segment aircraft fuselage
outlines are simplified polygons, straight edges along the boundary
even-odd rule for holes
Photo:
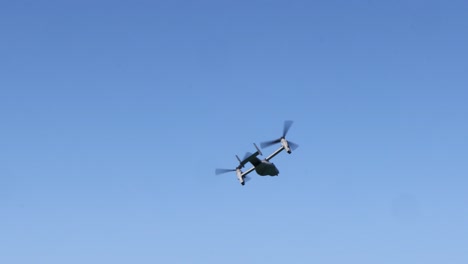
[[[255,157],[255,158],[250,159],[249,161],[255,168],[255,170],[259,176],[278,176],[279,172],[279,171],[273,163],[266,160],[261,160]]]

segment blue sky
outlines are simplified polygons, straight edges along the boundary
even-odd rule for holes
[[[5,1],[0,4],[0,255],[0,263],[440,263],[467,263],[468,227],[468,179],[468,88],[468,4],[463,1],[26,1]],[[274,160],[280,171],[280,177],[254,177],[246,186],[240,186],[234,174],[214,176],[215,167],[231,168],[237,166],[235,156],[254,150],[252,144],[280,136],[284,119],[295,121],[287,137],[301,146],[292,154],[281,153]],[[264,150],[265,156],[276,149],[272,147]]]

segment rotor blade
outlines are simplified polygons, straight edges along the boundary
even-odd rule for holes
[[[260,143],[261,147],[262,148],[263,148],[276,144],[281,142],[281,138],[278,139],[269,141],[268,141]]]
[[[292,150],[294,150],[298,148],[299,146],[299,145],[293,142],[289,141],[288,140],[288,144]]]
[[[283,132],[283,138],[285,137],[291,126],[293,122],[294,121],[288,120],[287,119],[284,123]]]
[[[249,176],[245,176],[244,178],[244,182],[247,182],[251,180],[251,177]]]
[[[215,170],[215,174],[217,175],[229,172],[236,171],[235,169],[222,169],[218,168]]]

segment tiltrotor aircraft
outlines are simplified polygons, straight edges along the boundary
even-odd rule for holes
[[[261,161],[257,156],[263,154],[254,142],[254,145],[257,151],[254,153],[246,153],[242,161],[236,154],[236,158],[239,160],[239,165],[234,169],[216,169],[215,172],[216,175],[224,173],[229,172],[235,171],[238,179],[243,186],[250,178],[247,175],[254,170],[261,176],[278,176],[279,172],[277,168],[274,163],[270,162],[271,159],[284,150],[289,154],[299,146],[291,141],[286,140],[286,136],[293,122],[293,121],[288,120],[284,122],[283,133],[281,137],[277,139],[269,141],[263,142],[259,145],[263,148],[279,143],[282,145],[279,148],[266,158]],[[241,170],[249,162],[254,166],[244,172]]]

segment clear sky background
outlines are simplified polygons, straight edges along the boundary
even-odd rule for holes
[[[0,264],[112,263],[468,263],[468,3],[464,1],[199,1],[1,1],[0,11]],[[252,143],[280,137],[283,123],[287,118],[295,121],[287,137],[301,146],[290,155],[282,153],[273,160],[280,170],[280,177],[254,177],[243,187],[233,174],[214,175],[215,168],[233,168],[238,164],[234,156],[254,150]],[[276,149],[271,147],[264,150],[265,156]]]

